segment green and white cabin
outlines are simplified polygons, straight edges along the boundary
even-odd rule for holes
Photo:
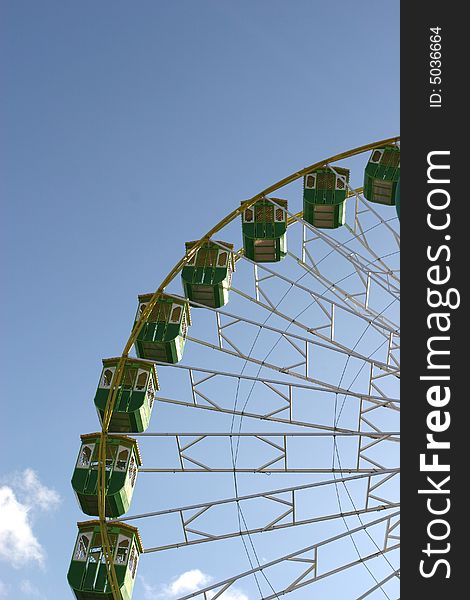
[[[136,440],[126,436],[108,435],[106,446],[106,516],[116,518],[121,516],[129,509],[135,485],[138,469],[142,462],[138,446]],[[72,485],[82,510],[86,515],[99,516],[97,491],[98,469],[98,462],[100,443],[100,433],[81,435],[82,443],[77,460],[72,479]]]
[[[330,229],[337,228],[343,225],[345,221],[345,212],[350,170],[335,166],[334,171],[327,167],[318,169],[309,173],[304,176],[303,205],[303,219],[310,224],[317,228],[323,228]]]
[[[365,170],[364,179],[364,197],[371,202],[387,205],[395,205],[396,186],[400,177],[400,147],[393,145],[377,148],[372,151],[372,152]]]
[[[226,242],[218,242],[206,241],[183,268],[181,274],[185,296],[190,300],[209,307],[219,308],[227,304],[233,273],[235,269],[235,263],[233,251],[233,245]],[[197,242],[192,241],[185,244],[187,254]],[[217,245],[221,244],[224,248]]]
[[[149,316],[139,333],[135,344],[136,352],[139,358],[174,364],[182,359],[188,327],[191,323],[189,301],[162,294],[158,299]],[[154,294],[139,295],[139,304],[136,318],[136,322]]]
[[[246,257],[256,262],[277,262],[284,258],[287,252],[287,200],[272,198],[257,201],[253,206],[245,209],[242,213],[242,222],[243,244]]]
[[[77,523],[78,534],[67,577],[77,600],[113,600],[113,596],[108,578],[106,565],[102,545],[99,521],[94,520]],[[107,522],[109,540],[113,551],[113,561],[122,600],[131,600],[134,586],[139,558],[143,551],[143,545],[137,528],[121,522]]]
[[[123,376],[119,386],[114,407],[109,426],[109,430],[113,432],[132,433],[137,433],[145,431],[149,424],[156,393],[159,389],[157,373],[155,365],[146,361],[133,358],[126,358]],[[94,401],[101,423],[105,411],[113,376],[120,359],[116,358],[103,359],[103,368]]]

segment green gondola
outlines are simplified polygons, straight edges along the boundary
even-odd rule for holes
[[[225,242],[216,242],[207,241],[183,268],[181,273],[184,291],[184,295],[190,300],[209,307],[219,308],[227,304],[232,275],[235,269],[235,262],[233,252],[233,245]],[[186,242],[186,253],[190,250],[197,242]],[[223,248],[217,244],[222,244]]]
[[[287,200],[272,198],[272,202],[267,199],[258,201],[252,206],[244,210],[242,214],[242,222],[243,244],[245,255],[250,259],[256,262],[277,262],[284,258],[287,252]]]
[[[113,600],[113,596],[108,578],[102,545],[99,521],[93,520],[77,523],[78,535],[67,577],[77,600]],[[138,529],[122,522],[114,523],[110,521],[107,525],[108,535],[114,558],[114,566],[122,600],[131,600],[134,586],[139,558],[143,551],[143,548]]]
[[[396,187],[400,177],[400,147],[393,145],[382,147],[373,150],[365,169],[364,178],[364,197],[371,202],[387,205],[395,205]]]
[[[108,435],[106,446],[106,516],[116,518],[121,516],[129,509],[134,489],[138,468],[142,462],[136,440],[125,436]],[[78,501],[83,512],[88,515],[98,516],[98,498],[97,494],[98,462],[100,443],[100,433],[81,435],[82,442],[72,479],[72,486],[77,496]]]
[[[189,302],[185,300],[162,294],[157,301],[150,314],[139,333],[135,344],[137,356],[141,358],[174,364],[182,359],[185,342],[188,328],[191,324]],[[139,304],[136,321],[154,294],[139,295]]]
[[[345,221],[345,212],[348,182],[349,182],[349,170],[339,167],[335,167],[334,171],[329,168],[321,168],[311,172],[304,176],[303,204],[303,219],[315,227],[328,229],[337,228],[343,225]]]
[[[133,358],[126,358],[123,376],[117,394],[109,426],[109,432],[137,433],[145,431],[148,427],[156,393],[159,389],[157,374],[155,366],[148,362]],[[101,423],[102,422],[114,373],[120,358],[115,358],[103,359],[103,369],[94,400]]]

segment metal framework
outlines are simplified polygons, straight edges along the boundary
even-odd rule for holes
[[[231,286],[231,294],[252,308],[252,314],[242,315],[236,310],[203,308],[214,314],[213,325],[202,336],[188,335],[187,343],[244,365],[240,371],[225,371],[205,365],[171,365],[188,376],[188,397],[157,396],[156,403],[225,415],[238,419],[238,431],[138,434],[142,437],[171,440],[175,457],[171,465],[144,467],[140,472],[233,473],[236,492],[235,496],[122,518],[122,522],[147,517],[161,518],[173,514],[180,519],[172,542],[146,547],[145,554],[238,538],[245,538],[330,521],[345,524],[342,532],[205,587],[180,599],[185,600],[199,595],[215,600],[242,578],[262,576],[270,589],[264,599],[276,598],[360,565],[366,566],[375,583],[357,599],[367,598],[379,590],[388,598],[383,586],[400,576],[386,556],[399,548],[399,516],[395,482],[399,472],[396,464],[386,464],[390,448],[399,441],[398,421],[393,428],[383,428],[398,414],[400,404],[396,383],[399,376],[399,327],[388,308],[399,301],[399,274],[392,257],[399,251],[399,234],[382,214],[362,198],[362,190],[348,186],[348,196],[354,204],[353,220],[344,227],[350,238],[340,240],[327,231],[314,228],[303,220],[302,213],[289,213],[289,227],[301,227],[300,247],[289,250],[287,258],[301,274],[298,278],[271,265],[254,263],[240,251],[236,254],[237,265],[245,265],[252,271],[251,288]],[[213,237],[255,203],[318,168],[327,167],[335,172],[336,163],[382,146],[399,142],[398,136],[356,148],[305,167],[246,200],[197,241],[161,283],[138,318],[114,372],[102,425],[98,465],[98,508],[104,555],[114,600],[121,600],[107,531],[105,478],[107,435],[126,360],[142,328],[162,293],[208,239],[216,243]],[[200,522],[223,506],[233,506],[244,523],[243,505],[261,501],[279,509],[256,524],[218,532]],[[333,475],[329,478],[245,495],[238,494],[236,478],[238,473]],[[298,504],[301,494],[321,488],[337,489],[339,510],[319,515],[313,510],[300,518]],[[320,466],[295,465],[296,452],[290,448],[292,444],[329,444],[333,463]],[[322,558],[330,544],[350,539],[358,558],[332,568],[323,568]],[[247,385],[250,390],[243,406],[231,403],[229,396],[216,394],[208,387],[221,380]],[[334,421],[298,416],[306,405],[310,411],[316,395],[334,404]],[[241,441],[262,446],[263,459],[239,466],[237,457]],[[276,590],[265,572],[287,565],[300,565],[300,570]],[[323,374],[316,366],[316,357],[325,354],[345,363],[342,374]],[[291,314],[282,303],[288,292],[294,292],[307,301],[307,308]],[[338,279],[321,264],[332,256],[346,263],[351,269]],[[378,231],[390,236],[392,251],[387,256],[379,253],[371,240]],[[243,419],[291,429],[241,432]],[[367,567],[377,559],[386,560],[389,572],[378,580]],[[341,333],[346,319],[363,332],[354,344]],[[275,345],[266,355],[255,346],[260,336],[275,336]],[[362,531],[373,543],[372,550],[362,555],[354,540]],[[249,409],[247,405],[255,386],[263,391],[263,407]],[[226,457],[217,449],[207,449],[221,440],[229,441]],[[354,451],[340,458],[343,440],[353,441]],[[351,484],[364,486],[360,502],[349,491]],[[272,292],[273,285],[284,286],[289,290],[280,298]],[[343,510],[339,492],[348,494],[350,509]],[[248,350],[241,347],[248,331],[254,342]],[[370,334],[377,345],[372,349],[361,341]],[[375,306],[375,297],[387,297],[389,305]],[[343,381],[350,365],[355,375],[352,381]],[[355,424],[349,418],[349,406],[354,406]],[[386,514],[372,521],[369,517],[382,510]],[[309,321],[306,310],[315,311],[315,321]],[[206,458],[202,460],[197,451],[203,446]],[[346,414],[349,425],[339,425]],[[316,250],[320,244],[326,250],[319,254]],[[273,357],[273,348],[283,348]],[[383,544],[374,541],[383,534]],[[267,322],[271,315],[277,324]]]
[[[354,431],[314,432],[277,432],[235,433],[230,432],[158,433],[150,433],[132,434],[136,437],[147,437],[171,439],[175,450],[174,466],[140,468],[138,472],[151,473],[177,472],[262,473],[321,473],[338,472],[379,473],[388,472],[385,466],[376,464],[369,458],[370,466],[362,467],[351,464],[335,470],[328,466],[303,468],[295,465],[294,454],[289,447],[288,441],[294,438],[302,438],[303,442],[327,438],[331,440],[342,437],[371,438],[366,447],[387,441],[398,441],[397,432],[382,432],[363,434]],[[229,440],[233,438],[243,438],[251,444],[247,447],[260,446],[271,452],[266,461],[261,460],[261,464],[251,463],[249,467],[233,467],[228,464],[230,457],[226,455],[225,466],[217,463],[224,458],[220,450],[216,452],[210,443],[218,438]],[[196,446],[200,446],[203,442],[209,459],[205,464],[188,451],[194,451]],[[211,459],[216,461],[216,464],[210,464]],[[315,454],[314,444],[311,450]]]
[[[280,596],[345,570],[396,549],[398,545],[381,548],[376,552],[336,568],[323,572],[319,568],[321,550],[326,546],[344,537],[373,527],[388,520],[389,517],[382,517],[366,524],[360,526],[312,545],[303,548],[293,553],[285,555],[256,568],[238,574],[228,579],[220,581],[195,592],[181,597],[180,600],[188,600],[203,593],[206,598],[206,593],[215,591],[213,598],[219,597],[230,587],[239,580],[262,570],[281,565],[289,561],[300,563],[303,568],[298,575],[283,588],[264,598],[268,600]]]
[[[398,507],[399,503],[388,502],[372,507],[367,507],[367,498],[364,505],[346,513],[330,513],[323,515],[310,515],[306,518],[299,518],[299,496],[316,488],[361,480],[365,480],[368,489],[374,486],[373,480],[379,476],[387,475],[394,476],[398,470],[385,470],[375,473],[368,473],[345,476],[338,479],[328,479],[308,484],[289,487],[225,499],[218,499],[202,503],[173,508],[166,510],[128,516],[118,520],[127,521],[150,517],[159,518],[164,518],[176,513],[180,518],[175,524],[173,535],[180,540],[172,543],[159,546],[146,548],[145,553],[155,552],[192,545],[221,540],[244,535],[251,535],[280,529],[338,519],[351,516],[393,509]],[[257,527],[243,531],[237,530],[221,534],[206,528],[205,525],[198,526],[195,522],[203,516],[207,517],[210,512],[215,513],[219,507],[241,503],[257,502],[262,499],[268,503],[275,504],[279,512],[268,519],[265,515],[260,515],[261,522]],[[391,539],[400,539],[392,533],[397,526],[397,522],[391,523],[392,516],[388,516],[385,547]]]

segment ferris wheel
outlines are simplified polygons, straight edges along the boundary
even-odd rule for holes
[[[183,573],[197,574],[196,585],[173,585],[167,597],[233,600],[248,598],[310,597],[313,591],[331,599],[399,598],[399,358],[400,338],[399,315],[399,192],[400,158],[399,138],[390,138],[347,151],[302,169],[244,201],[200,239],[187,241],[184,255],[154,293],[139,294],[131,335],[120,357],[104,359],[94,402],[102,425],[100,432],[83,435],[72,481],[81,509],[90,519],[80,522],[68,574],[69,583],[77,599],[130,600],[141,562],[163,582]]]

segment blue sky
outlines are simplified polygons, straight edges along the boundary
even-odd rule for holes
[[[69,483],[79,444],[79,435],[99,429],[93,402],[102,357],[119,355],[130,331],[138,293],[153,291],[184,251],[184,241],[196,239],[244,199],[303,166],[340,151],[399,133],[399,3],[300,0],[176,1],[45,1],[3,0],[0,29],[1,90],[1,209],[3,418],[2,453],[5,458],[0,467],[1,498],[26,529],[15,556],[11,546],[0,548],[0,598],[72,598],[65,577],[75,538],[76,521],[82,519]],[[177,564],[160,573],[150,557],[141,567],[135,597],[140,599],[167,589],[182,571]],[[200,581],[212,576],[209,565],[193,565],[201,571]],[[159,496],[157,507],[166,506]]]

